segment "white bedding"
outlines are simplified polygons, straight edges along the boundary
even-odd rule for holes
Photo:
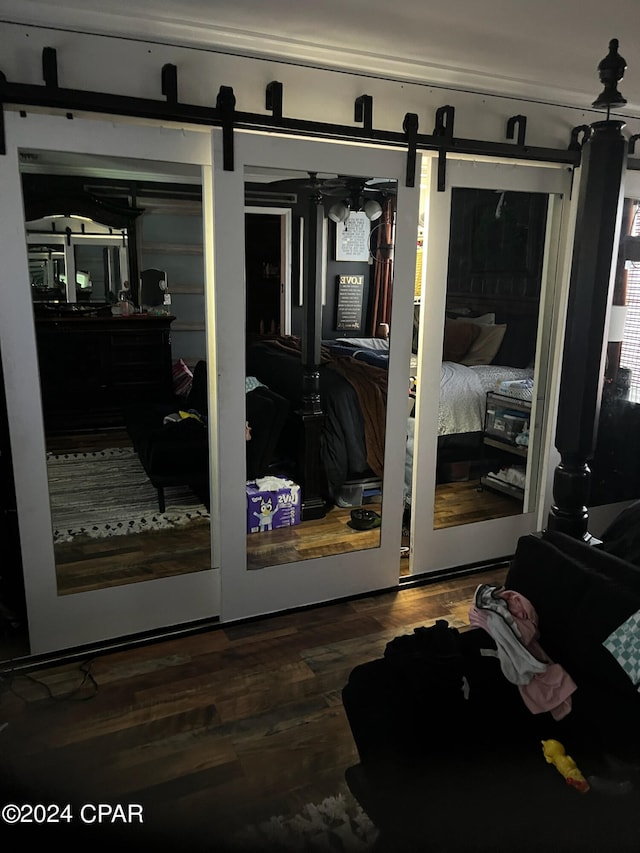
[[[442,365],[438,430],[439,435],[475,432],[483,430],[486,402],[486,393],[490,390],[496,390],[498,382],[531,378],[534,370],[527,368],[514,368],[495,365],[481,365],[469,367],[454,362],[444,361]]]
[[[468,367],[457,363],[445,361],[442,365],[438,430],[438,435],[448,435],[462,433],[479,432],[483,430],[486,405],[486,393],[490,390],[497,390],[498,382],[529,379],[533,378],[533,370],[529,368],[515,368],[493,365],[481,365]],[[405,506],[409,506],[411,502],[415,422],[413,417],[408,417],[408,423],[405,461],[404,500]]]

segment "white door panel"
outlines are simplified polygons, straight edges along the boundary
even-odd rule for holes
[[[562,330],[553,326],[553,316],[561,302],[564,268],[560,253],[561,235],[566,234],[566,201],[569,195],[571,174],[567,169],[517,163],[493,163],[448,159],[446,190],[437,192],[437,160],[426,156],[422,176],[428,183],[428,205],[425,215],[425,270],[422,285],[420,334],[411,517],[412,571],[417,574],[483,561],[513,553],[518,537],[539,528],[543,501],[546,466],[552,441],[550,401],[555,390],[554,372]],[[497,201],[502,192],[544,193],[548,195],[547,223],[538,328],[531,424],[532,443],[530,447],[523,512],[509,517],[436,529],[433,525],[437,463],[438,405],[440,390],[443,336],[448,276],[452,190],[457,187],[496,191]]]
[[[296,607],[397,585],[398,577],[407,399],[407,375],[415,267],[415,225],[418,213],[418,188],[405,188],[406,153],[345,144],[285,138],[238,131],[234,135],[234,172],[215,167],[216,272],[220,404],[221,494],[222,619],[226,621]],[[398,182],[398,216],[396,225],[395,262],[386,439],[384,492],[380,547],[247,570],[245,468],[245,401],[243,391],[245,379],[244,293],[242,285],[244,273],[244,173],[272,170],[279,173],[316,171],[325,174],[385,177]],[[214,160],[218,164],[220,150],[216,147]],[[216,133],[216,145],[221,146],[221,134]]]
[[[5,113],[7,153],[0,158],[0,184],[3,188],[0,210],[0,241],[3,259],[0,271],[4,306],[0,316],[0,334],[14,470],[31,653],[41,654],[219,615],[219,572],[213,569],[75,594],[58,595],[52,533],[35,333],[30,288],[20,176],[19,150],[27,149],[114,158],[128,158],[147,165],[149,174],[158,169],[158,163],[187,163],[201,169],[205,200],[210,199],[211,133],[102,121],[31,114],[23,118],[16,112]],[[206,283],[208,305],[213,305],[210,276]],[[216,508],[212,506],[212,540],[216,541],[215,526]],[[210,389],[215,399],[215,372]],[[215,436],[209,434],[214,448],[215,461]],[[212,483],[218,474],[211,468]],[[211,220],[205,228],[211,233]]]

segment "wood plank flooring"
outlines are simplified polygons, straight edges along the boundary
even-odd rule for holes
[[[347,792],[343,772],[358,759],[341,700],[341,691],[353,666],[381,655],[388,640],[444,617],[457,628],[468,624],[468,609],[479,582],[502,583],[506,569],[499,567],[477,574],[227,626],[197,634],[104,654],[82,665],[76,662],[21,674],[2,673],[0,683],[0,767],[5,801],[93,803],[143,804],[144,826],[125,826],[114,836],[106,826],[76,826],[78,841],[94,851],[103,840],[107,849],[208,851],[216,853],[237,849],[230,843],[238,829],[276,814],[297,814],[305,804]],[[27,836],[25,827],[9,826],[15,850]],[[63,827],[47,827],[45,837],[50,843],[63,836]]]
[[[211,564],[208,524],[196,523],[184,528],[100,539],[80,537],[71,543],[62,543],[56,546],[58,590],[63,595],[128,583],[136,583],[175,574],[206,570]],[[351,508],[333,506],[324,518],[305,522],[297,527],[247,535],[247,566],[251,569],[376,547],[379,543],[379,531],[356,531],[348,526]],[[521,513],[521,505],[513,499],[492,491],[478,489],[478,480],[437,485],[434,524],[436,529]],[[119,429],[113,431],[49,437],[47,450],[54,453],[91,451],[112,447],[130,446],[128,435]],[[399,576],[407,575],[410,563],[399,556]]]

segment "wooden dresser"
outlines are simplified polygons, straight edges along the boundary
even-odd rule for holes
[[[47,434],[53,434],[118,427],[123,424],[123,407],[132,402],[161,400],[170,395],[172,386],[171,324],[175,317],[140,314],[122,317],[102,316],[36,318],[36,330],[45,430]]]

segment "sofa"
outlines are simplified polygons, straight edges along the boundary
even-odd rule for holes
[[[457,630],[441,620],[390,641],[382,657],[359,665],[351,673],[341,695],[360,761],[346,770],[348,787],[379,830],[376,850],[439,853],[521,851],[624,853],[640,850],[640,705],[635,668],[640,662],[627,654],[640,632],[613,653],[610,637],[635,624],[635,615],[640,613],[640,566],[615,553],[596,547],[554,531],[521,537],[503,585],[531,603],[538,618],[538,642],[547,656],[575,682],[568,713],[557,717],[548,710],[532,712],[524,702],[520,687],[504,675],[494,637],[483,626]],[[590,790],[580,793],[543,754],[542,741],[559,740],[586,780]],[[621,534],[616,528],[616,547]]]
[[[189,486],[209,508],[208,384],[206,362],[202,359],[195,366],[191,380],[184,393],[172,396],[152,404],[142,403],[129,406],[125,412],[125,425],[134,448],[147,475],[158,493],[159,512],[164,512],[166,508],[164,488],[168,486]],[[250,428],[250,439],[246,443],[246,473],[248,481],[264,476],[275,459],[279,438],[289,411],[289,404],[284,398],[263,385],[252,383],[246,391],[246,418]]]

